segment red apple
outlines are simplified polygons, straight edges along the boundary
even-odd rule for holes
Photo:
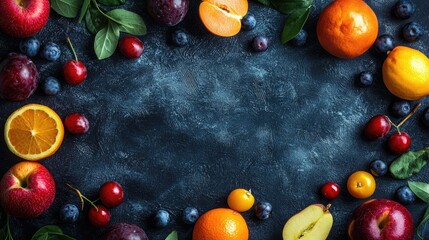
[[[34,218],[45,212],[51,205],[55,197],[56,192],[54,179],[48,169],[39,163],[27,161],[23,161],[16,164],[9,169],[2,178],[0,182],[0,202],[4,210],[10,215],[23,218]]]
[[[0,7],[0,29],[5,33],[13,37],[21,38],[33,36],[43,28],[46,24],[48,20],[50,11],[50,4],[49,0],[2,0]]]
[[[411,214],[404,206],[395,201],[384,199],[374,199],[365,202],[356,208],[348,224],[348,236],[350,240],[412,240],[414,231],[413,219]]]

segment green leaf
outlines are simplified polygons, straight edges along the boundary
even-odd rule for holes
[[[49,239],[49,235],[48,233],[44,233],[44,234],[39,235],[35,238],[34,239],[34,235],[31,240],[34,240],[32,239],[37,240],[47,240]]]
[[[414,194],[422,200],[427,203],[429,203],[429,184],[422,182],[416,182],[410,181],[409,180],[408,185]]]
[[[79,22],[81,22],[84,17],[90,6],[91,0],[84,0],[83,3],[82,7],[81,8],[80,15],[78,21]]]
[[[310,8],[306,8],[308,9],[294,11],[288,16],[283,29],[281,36],[281,41],[284,45],[286,43],[295,37],[300,31],[306,22],[310,12]]]
[[[271,3],[273,6],[273,8],[282,13],[287,14],[291,14],[296,11],[304,11],[311,7],[313,0],[272,0]]]
[[[271,0],[255,0],[258,2],[264,5],[269,7],[273,7],[273,6],[270,1]]]
[[[119,27],[116,23],[110,21],[107,26],[102,29],[96,34],[94,44],[94,49],[98,59],[101,60],[110,57],[114,53],[118,43],[120,34]]]
[[[120,31],[139,36],[145,35],[147,30],[144,21],[141,16],[133,12],[122,9],[115,9],[109,12],[106,14],[120,24],[119,29],[120,27]]]
[[[178,240],[178,235],[177,231],[172,231],[166,238],[165,240]]]
[[[126,0],[96,0],[100,3],[107,6],[117,6],[122,5],[126,3]]]
[[[421,150],[413,152],[414,151],[410,151],[401,155],[392,162],[389,168],[390,172],[392,176],[398,179],[406,179],[412,176],[417,173],[426,165],[429,158],[429,147]]]
[[[85,18],[85,23],[87,28],[91,33],[95,35],[96,34],[104,27],[108,24],[108,21],[105,16],[98,11],[95,7],[90,7],[86,13]]]
[[[424,238],[423,234],[424,230],[425,224],[429,219],[429,207],[428,207],[425,212],[423,217],[416,229],[417,234],[420,239],[423,240]]]
[[[48,240],[77,240],[74,238],[64,234],[54,233],[49,233],[49,237]]]
[[[52,0],[50,1],[51,5],[51,8],[60,15],[64,17],[71,18],[75,18],[78,14],[83,2],[83,0]]]
[[[48,238],[49,233],[57,233],[62,234],[62,229],[55,225],[47,225],[43,227],[42,227],[37,231],[36,232],[31,239],[32,240],[47,240]]]

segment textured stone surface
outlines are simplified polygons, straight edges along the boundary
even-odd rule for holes
[[[0,125],[4,124],[9,114],[22,105],[35,102],[50,106],[63,117],[72,112],[80,112],[86,115],[91,125],[89,132],[81,136],[66,135],[62,146],[55,155],[40,162],[52,171],[57,183],[57,198],[47,213],[34,220],[11,219],[15,239],[28,239],[40,227],[47,224],[59,224],[66,233],[80,239],[99,239],[101,231],[90,227],[84,210],[76,224],[60,224],[57,216],[60,205],[67,203],[80,204],[77,196],[63,185],[69,183],[77,187],[90,198],[96,199],[99,185],[108,180],[116,180],[124,186],[126,201],[112,211],[112,222],[127,222],[139,225],[147,232],[150,239],[164,239],[172,229],[178,230],[180,239],[191,239],[192,226],[185,226],[180,219],[182,208],[193,206],[204,212],[215,207],[225,207],[227,194],[236,187],[251,188],[257,200],[265,200],[273,204],[273,216],[264,222],[256,220],[251,211],[243,215],[248,222],[251,240],[280,240],[284,222],[291,216],[311,203],[329,203],[318,194],[320,186],[327,181],[337,181],[343,189],[340,197],[332,202],[334,224],[329,239],[345,239],[347,220],[354,208],[364,202],[348,196],[345,184],[349,175],[356,170],[368,170],[369,162],[377,158],[390,162],[395,158],[386,149],[384,140],[369,142],[361,137],[362,127],[371,116],[380,113],[388,114],[388,106],[394,98],[383,85],[381,77],[382,58],[372,50],[354,60],[343,60],[332,57],[321,48],[315,34],[315,26],[321,10],[329,1],[316,0],[305,29],[310,33],[307,45],[301,48],[281,44],[279,38],[285,17],[272,9],[250,2],[250,10],[258,21],[255,29],[230,38],[215,37],[206,31],[198,18],[197,1],[192,1],[188,15],[179,26],[190,32],[190,45],[178,49],[169,44],[167,39],[172,28],[156,26],[147,13],[144,0],[129,0],[124,7],[142,15],[148,26],[148,34],[141,38],[145,43],[145,53],[137,60],[127,60],[117,52],[107,60],[97,61],[92,49],[93,38],[83,25],[52,13],[47,27],[37,35],[42,42],[53,41],[60,44],[63,54],[60,61],[52,63],[34,57],[42,78],[51,75],[61,78],[61,65],[73,56],[66,43],[66,35],[71,37],[80,59],[87,63],[88,78],[83,85],[73,87],[62,82],[62,91],[54,97],[44,96],[41,90],[24,102],[12,102],[0,101]],[[429,55],[427,0],[415,0],[417,11],[410,20],[396,20],[390,12],[395,1],[375,1],[367,1],[376,11],[380,24],[380,33],[392,33],[399,43],[416,48]],[[423,107],[403,127],[413,138],[412,150],[428,146],[429,130],[419,123],[418,115],[429,103],[428,99],[422,99]],[[420,41],[410,44],[404,42],[399,35],[401,27],[411,20],[419,21],[425,28],[425,34]],[[392,198],[397,187],[407,183],[387,177],[377,178],[377,189],[373,198]],[[174,222],[168,227],[159,231],[150,225],[151,214],[160,208],[164,208],[173,213]],[[249,44],[252,38],[259,34],[269,36],[272,45],[265,53],[250,52]],[[375,84],[367,89],[354,86],[354,79],[363,69],[376,73]],[[6,148],[5,141],[0,140],[1,174],[19,160]],[[2,34],[0,38],[0,57],[18,49],[18,41]],[[408,207],[417,223],[427,206],[420,200]],[[411,179],[429,182],[428,168]]]

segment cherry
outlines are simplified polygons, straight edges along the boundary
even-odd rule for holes
[[[364,133],[365,135],[368,139],[372,140],[383,137],[390,131],[392,125],[388,117],[384,115],[375,115],[375,116],[371,118],[365,126],[364,129]]]
[[[391,151],[396,154],[400,154],[406,152],[410,147],[411,143],[411,139],[409,135],[407,133],[398,131],[398,132],[393,133],[389,138],[388,141],[388,146]]]
[[[89,122],[85,116],[79,113],[70,113],[65,119],[64,123],[66,128],[70,133],[75,134],[81,134],[86,133],[89,129]]]
[[[321,191],[322,195],[326,198],[331,200],[334,199],[339,196],[340,192],[340,187],[337,183],[331,182],[327,182],[322,186]]]
[[[120,205],[123,202],[124,198],[124,194],[122,186],[117,182],[115,181],[110,181],[106,182],[100,187],[99,192],[99,196],[101,201],[103,205],[109,208],[115,207]]]
[[[109,224],[111,216],[110,212],[107,208],[102,205],[99,204],[95,206],[91,206],[89,210],[88,215],[89,220],[92,225],[99,228],[107,226]]]
[[[134,36],[126,36],[122,38],[121,39],[119,43],[119,49],[121,53],[125,56],[129,58],[137,58],[141,56],[144,50],[144,45],[142,41],[136,37]]]
[[[82,83],[87,77],[87,70],[85,64],[81,61],[78,60],[76,53],[71,42],[69,38],[67,38],[67,40],[71,48],[74,55],[75,59],[67,61],[64,65],[63,68],[63,74],[66,81],[68,83],[72,85],[77,85]]]

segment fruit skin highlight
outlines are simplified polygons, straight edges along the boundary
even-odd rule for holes
[[[54,200],[56,192],[55,183],[54,179],[49,170],[39,163],[27,161],[22,161],[11,167],[3,176],[0,182],[0,202],[5,212],[13,216],[21,218],[34,218],[42,214],[50,207]]]
[[[429,95],[429,59],[421,52],[415,49],[403,46],[397,46],[389,53],[383,64],[382,69],[383,80],[386,87],[393,95],[406,100],[417,100]]]
[[[333,217],[329,210],[330,204],[326,207],[321,204],[312,204],[307,207],[293,216],[288,220],[284,226],[282,234],[284,240],[326,240],[329,234],[333,224]]]
[[[363,54],[372,46],[376,39],[378,34],[378,22],[376,14],[373,11],[363,0],[335,0],[324,8],[317,23],[317,35],[320,43],[324,49],[334,56],[345,59],[349,59],[357,57]]]

